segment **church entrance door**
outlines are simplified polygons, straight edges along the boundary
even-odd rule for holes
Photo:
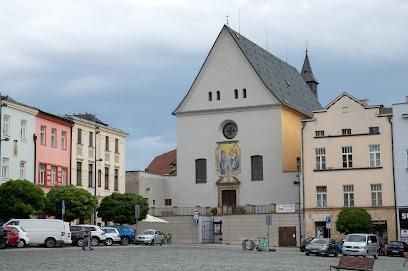
[[[222,190],[222,206],[225,206],[232,207],[234,210],[236,206],[236,190]]]

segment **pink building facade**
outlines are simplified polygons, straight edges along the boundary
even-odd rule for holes
[[[36,159],[35,163],[36,167],[36,179],[35,183],[47,193],[53,186],[63,186],[70,185],[71,181],[70,171],[71,173],[71,130],[73,125],[72,121],[41,111],[37,114],[36,123],[36,136],[35,147]]]

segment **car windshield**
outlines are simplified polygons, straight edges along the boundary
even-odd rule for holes
[[[346,240],[348,242],[364,242],[365,244],[366,240],[366,236],[360,235],[349,235]]]
[[[141,234],[148,235],[154,235],[154,231],[150,230],[147,230],[145,231]]]
[[[314,239],[311,243],[315,245],[326,244],[328,243],[328,240],[322,239]]]

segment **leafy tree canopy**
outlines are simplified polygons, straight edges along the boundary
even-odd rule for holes
[[[131,193],[119,194],[121,193],[114,193],[111,195],[106,197],[102,200],[99,208],[98,209],[98,216],[102,218],[104,222],[105,221],[112,221],[119,224],[136,224],[135,215],[135,204],[140,206],[141,220],[145,218],[147,214],[149,209],[147,201],[141,196],[137,194]]]
[[[343,208],[339,214],[336,223],[336,229],[341,233],[347,234],[354,233],[370,233],[372,229],[372,221],[371,216],[365,209],[361,208]]]
[[[39,187],[35,185],[31,182],[27,180],[11,180],[0,185],[0,219],[6,221],[12,218],[30,218],[30,216],[38,213],[44,206],[45,198],[43,190]]]
[[[84,189],[71,186],[64,186],[62,187],[55,187],[51,189],[48,193],[46,197],[46,202],[44,211],[48,214],[56,217],[61,219],[61,215],[62,199],[65,203],[65,210],[64,221],[70,221],[87,216],[93,213],[98,204],[97,198]]]

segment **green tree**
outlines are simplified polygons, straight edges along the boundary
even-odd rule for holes
[[[98,204],[97,198],[84,189],[71,186],[65,186],[61,187],[55,187],[51,189],[48,193],[46,197],[45,209],[43,210],[49,215],[54,216],[61,219],[61,212],[62,200],[64,200],[66,208],[64,218],[65,221],[72,221],[79,218],[90,215],[93,213]]]
[[[372,229],[372,220],[371,216],[365,209],[361,208],[343,208],[339,214],[337,218],[336,224],[336,228],[338,232],[346,234],[355,233],[370,233]]]
[[[28,218],[32,215],[37,214],[44,206],[45,197],[42,189],[31,182],[27,180],[11,180],[0,185],[0,220],[8,221],[11,218]]]
[[[136,224],[135,213],[135,204],[140,206],[141,220],[145,218],[147,214],[149,209],[147,201],[141,196],[137,194],[131,193],[119,194],[121,193],[114,193],[111,195],[106,197],[102,200],[100,205],[98,209],[98,216],[102,218],[104,222],[105,221],[112,221],[119,224]]]

